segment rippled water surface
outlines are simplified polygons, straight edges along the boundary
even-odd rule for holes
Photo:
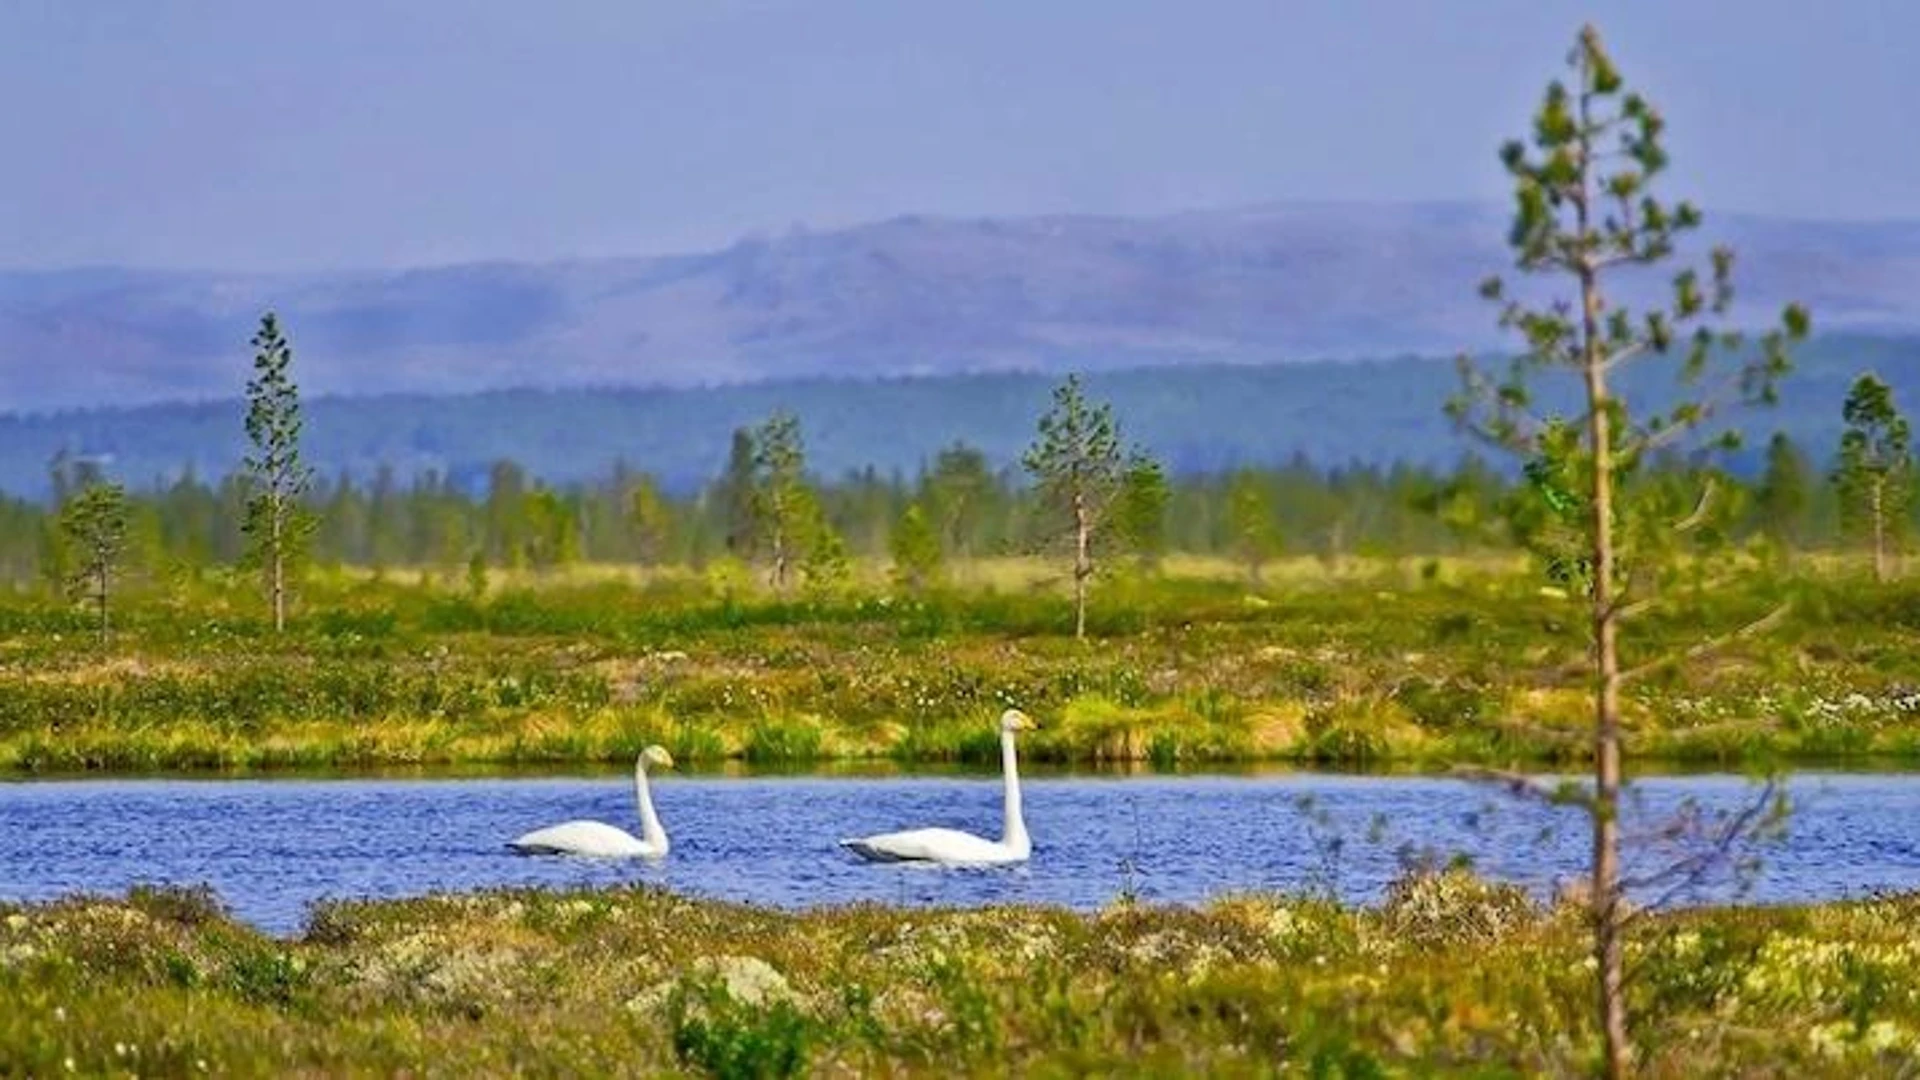
[[[75,891],[117,893],[136,883],[211,884],[239,916],[278,933],[296,932],[314,900],[523,885],[569,886],[648,882],[695,894],[790,906],[862,901],[959,904],[1011,902],[1098,906],[1127,890],[1154,901],[1194,901],[1232,890],[1333,888],[1351,900],[1374,900],[1410,850],[1468,855],[1482,871],[1543,889],[1579,871],[1589,842],[1579,812],[1518,801],[1486,785],[1450,779],[1287,774],[1259,777],[1029,778],[1024,786],[1034,859],[1015,870],[954,870],[861,864],[835,847],[837,837],[933,824],[999,835],[1001,786],[997,777],[811,778],[661,778],[655,800],[675,845],[665,861],[617,863],[515,855],[503,843],[528,829],[573,818],[594,818],[637,832],[630,782],[621,778],[27,781],[0,784],[0,899],[44,899]],[[1794,806],[1784,837],[1765,846],[1747,897],[1764,901],[1823,899],[1920,886],[1920,775],[1807,773],[1788,784]],[[1726,809],[1751,801],[1755,788],[1739,777],[1655,777],[1635,785],[1645,802],[1629,823],[1666,821],[1683,798]],[[1724,875],[1690,895],[1695,900],[1731,897],[1738,886]]]

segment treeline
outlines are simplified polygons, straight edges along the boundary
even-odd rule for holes
[[[314,565],[426,571],[449,580],[487,569],[555,570],[576,563],[703,567],[725,557],[763,565],[771,558],[755,431],[742,429],[725,470],[694,494],[675,495],[642,467],[620,464],[592,483],[548,485],[511,460],[495,463],[479,493],[432,471],[405,478],[386,468],[361,481],[347,475],[316,479],[305,503],[315,520],[306,556]],[[1298,457],[1284,465],[1170,479],[1159,517],[1105,543],[1108,552],[1147,562],[1173,552],[1232,557],[1257,574],[1261,562],[1285,553],[1323,558],[1441,554],[1506,546],[1506,534],[1488,526],[1526,486],[1471,456],[1450,471],[1405,464],[1326,466]],[[807,473],[802,442],[792,469],[800,486],[850,558],[944,564],[1052,549],[1060,537],[1026,471],[993,468],[981,450],[956,442],[909,476],[868,469],[829,479]],[[126,494],[125,564],[133,581],[240,563],[245,553],[246,484],[242,475],[205,479],[188,471],[170,485]],[[1840,486],[1814,467],[1808,450],[1781,435],[1767,447],[1765,470],[1751,481],[1719,477],[1733,540],[1771,539],[1793,549],[1833,548],[1846,543]],[[76,567],[59,526],[59,512],[99,477],[93,462],[60,457],[52,465],[53,503],[0,497],[0,579],[17,588],[65,582]],[[799,558],[809,538],[797,527],[788,540]],[[1896,535],[1916,524],[1904,506]],[[1665,471],[1683,480],[1691,470],[1673,463]]]
[[[366,483],[385,462],[406,482],[432,468],[472,492],[483,491],[491,463],[508,458],[549,483],[590,484],[624,457],[677,493],[690,494],[712,478],[726,458],[731,431],[757,424],[779,408],[795,412],[807,430],[809,458],[821,476],[836,478],[866,466],[910,476],[955,439],[964,438],[997,465],[1016,465],[1058,376],[1040,373],[981,373],[887,379],[818,379],[681,389],[517,390],[443,396],[316,397],[303,402],[302,453],[326,477],[347,470]],[[1243,465],[1284,463],[1298,453],[1326,466],[1360,460],[1385,469],[1398,461],[1447,470],[1468,447],[1438,408],[1458,383],[1450,355],[1276,364],[1188,364],[1088,373],[1086,389],[1111,403],[1132,437],[1151,449],[1174,475],[1216,474]],[[230,400],[0,417],[0,490],[46,499],[48,461],[62,448],[81,456],[111,457],[114,474],[136,486],[170,482],[190,463],[203,478],[237,469],[246,450],[237,382]],[[1859,371],[1873,369],[1896,379],[1903,406],[1920,407],[1906,373],[1920,371],[1920,338],[1878,338],[1834,333],[1808,341],[1779,385],[1785,409],[1724,414],[1723,421],[1742,430],[1746,446],[1728,462],[1749,475],[1773,430],[1785,430],[1825,467],[1840,437],[1840,404]],[[1622,368],[1622,392],[1639,407],[1656,408],[1672,400],[1672,389],[1656,369]]]

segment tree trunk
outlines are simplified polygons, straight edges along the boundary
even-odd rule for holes
[[[1598,337],[1600,299],[1595,272],[1589,263],[1580,269],[1584,309],[1585,372],[1593,462],[1592,495],[1593,582],[1591,591],[1596,670],[1592,879],[1590,897],[1598,980],[1598,1005],[1605,1042],[1604,1074],[1612,1078],[1625,1076],[1631,1056],[1625,1004],[1618,814],[1622,776],[1620,738],[1618,628],[1615,587],[1609,397]]]
[[[1885,582],[1888,577],[1885,518],[1883,503],[1883,482],[1875,479],[1871,491],[1871,511],[1873,539],[1874,566],[1876,581]]]
[[[284,632],[285,618],[284,555],[283,544],[284,508],[282,500],[277,495],[270,503],[270,544],[272,604],[275,632]]]
[[[109,605],[109,569],[103,564],[99,570],[97,579],[98,629],[101,649],[106,649],[110,640]]]
[[[1622,782],[1616,597],[1610,403],[1600,324],[1603,305],[1594,253],[1585,250],[1575,259],[1582,299],[1581,355],[1588,409],[1592,457],[1592,627],[1596,666],[1592,880],[1590,898],[1597,980],[1597,1004],[1604,1040],[1603,1074],[1611,1080],[1627,1076],[1632,1056],[1626,1013],[1618,815]],[[1580,185],[1574,207],[1580,237],[1591,237],[1590,212],[1594,158],[1588,115],[1590,75],[1582,53],[1578,107]]]
[[[1089,512],[1084,492],[1076,491],[1074,497],[1074,510],[1076,522],[1076,556],[1074,570],[1076,622],[1076,639],[1084,639],[1086,626],[1086,600],[1087,582],[1093,570],[1089,552],[1091,527]]]

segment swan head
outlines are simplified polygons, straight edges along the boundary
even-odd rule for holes
[[[657,768],[670,769],[674,767],[674,761],[669,752],[663,747],[656,744],[647,746],[641,753],[639,758],[640,764]]]
[[[1019,709],[1008,708],[1002,715],[1000,725],[1002,731],[1009,733],[1035,729],[1039,726],[1037,722]]]

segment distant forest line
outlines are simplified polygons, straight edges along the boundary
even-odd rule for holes
[[[956,441],[979,449],[995,471],[1015,465],[1058,378],[1047,374],[987,373],[918,378],[820,379],[692,389],[517,390],[442,397],[315,398],[307,402],[304,458],[330,481],[372,485],[383,471],[408,483],[419,476],[472,497],[484,497],[497,462],[512,461],[528,477],[559,488],[594,484],[619,468],[648,474],[675,497],[693,497],[723,468],[732,433],[783,409],[795,413],[806,430],[811,470],[817,477],[838,478],[868,472],[904,483]],[[1440,404],[1457,385],[1452,361],[1431,356],[1379,360],[1159,367],[1089,374],[1088,391],[1112,404],[1129,439],[1155,454],[1175,478],[1218,477],[1242,466],[1451,470],[1472,448],[1443,417]],[[236,468],[244,448],[239,396],[246,358],[235,350],[235,400],[0,417],[0,492],[42,501],[53,492],[48,463],[57,455],[93,460],[134,491],[164,490],[185,477],[220,478]],[[1910,412],[1919,402],[1904,400],[1920,371],[1920,339],[1829,335],[1798,349],[1795,372],[1782,383],[1783,406],[1729,417],[1747,436],[1747,448],[1731,460],[1736,471],[1752,475],[1760,466],[1759,448],[1774,431],[1785,432],[1820,463],[1839,441],[1841,400],[1860,371],[1878,370]],[[1632,400],[1657,402],[1667,386],[1662,364],[1628,370],[1625,391]]]
[[[364,483],[350,477],[320,478],[306,502],[316,517],[309,555],[313,564],[427,573],[449,587],[483,588],[488,570],[551,571],[586,563],[704,568],[717,563],[764,569],[767,554],[753,462],[740,455],[692,492],[670,493],[650,474],[621,466],[580,484],[548,485],[515,461],[495,462],[477,493],[432,472],[407,478],[385,467]],[[1334,566],[1351,557],[1427,556],[1520,549],[1502,523],[1515,498],[1531,498],[1524,484],[1471,455],[1449,470],[1410,464],[1320,467],[1302,457],[1284,465],[1172,478],[1141,524],[1101,533],[1101,566],[1149,570],[1164,553],[1234,558],[1256,579],[1264,563],[1282,556],[1315,556]],[[922,560],[929,575],[970,559],[1063,552],[1059,515],[1017,469],[995,468],[979,449],[956,443],[910,475],[866,469],[829,481],[810,474],[807,482],[846,555],[898,569],[903,558]],[[1747,479],[1673,460],[1649,473],[1643,485],[1670,485],[1686,499],[1713,485],[1717,535],[1724,542],[1779,552],[1847,547],[1839,494],[1812,449],[1778,435],[1762,451],[1764,466]],[[215,482],[188,475],[162,488],[129,494],[122,587],[152,587],[244,561],[244,477],[232,474]],[[72,576],[74,553],[63,544],[59,513],[38,501],[0,496],[0,584],[57,589]],[[66,501],[100,476],[93,463],[61,461],[55,470],[57,500]],[[1892,523],[1897,542],[1920,531],[1920,519]],[[903,554],[902,527],[918,530],[915,555]]]

